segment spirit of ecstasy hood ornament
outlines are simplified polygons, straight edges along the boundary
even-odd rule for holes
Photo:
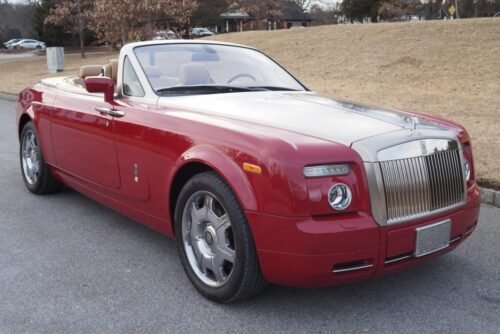
[[[406,127],[406,128],[412,130],[410,131],[415,131],[417,127],[417,126],[420,122],[418,118],[419,117],[412,116],[408,116],[410,117],[406,117],[406,119],[405,119],[408,124]]]

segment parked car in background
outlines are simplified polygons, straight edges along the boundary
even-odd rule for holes
[[[170,30],[164,30],[156,32],[153,38],[153,40],[171,40],[178,39],[178,37],[176,33],[174,31]]]
[[[199,28],[193,28],[191,35],[194,38],[199,38],[203,37],[212,36],[215,34],[207,28],[201,28],[197,27]]]
[[[493,16],[496,18],[500,18],[500,12],[498,12]]]
[[[10,48],[8,46],[14,43],[18,43],[16,42],[20,41],[20,39],[12,39],[8,41],[4,43],[3,42],[3,46],[6,48]]]
[[[9,49],[15,49],[13,50],[22,49],[45,49],[46,47],[45,43],[43,42],[31,39],[21,39],[16,42],[8,44],[7,47]]]

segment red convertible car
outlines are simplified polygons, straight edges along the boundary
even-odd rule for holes
[[[78,76],[46,79],[20,92],[17,110],[21,170],[27,189],[36,194],[55,192],[64,184],[156,230],[176,239],[181,261],[188,277],[199,292],[215,301],[228,303],[254,296],[269,283],[301,287],[321,287],[370,279],[407,268],[452,250],[469,236],[477,226],[479,211],[479,190],[475,180],[470,138],[463,127],[450,121],[414,113],[369,107],[321,97],[308,89],[272,59],[253,48],[216,42],[158,41],[128,44],[122,49],[119,58],[103,66],[83,66]]]

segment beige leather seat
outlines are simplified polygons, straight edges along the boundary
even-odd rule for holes
[[[114,82],[116,86],[117,81],[118,67],[118,60],[110,60],[109,63],[103,66],[103,76],[110,78],[114,81]]]
[[[182,64],[180,68],[180,81],[182,85],[199,85],[208,84],[211,83],[210,74],[206,65],[194,63],[195,64]]]
[[[113,59],[109,61],[109,63],[111,67],[111,77],[115,84],[115,85],[117,84],[118,66],[118,61],[117,59]]]
[[[112,68],[110,64],[105,64],[107,65],[102,66],[102,73],[104,77],[112,78]]]
[[[73,84],[77,86],[85,87],[85,83],[84,82],[85,78],[92,76],[100,76],[102,73],[102,66],[98,65],[85,65],[80,67],[78,77],[73,80]]]

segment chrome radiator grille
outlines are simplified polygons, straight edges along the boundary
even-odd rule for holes
[[[380,164],[383,180],[386,200],[387,222],[390,223],[426,214],[464,202],[464,182],[460,151],[456,149],[415,157],[397,160],[381,161]]]

